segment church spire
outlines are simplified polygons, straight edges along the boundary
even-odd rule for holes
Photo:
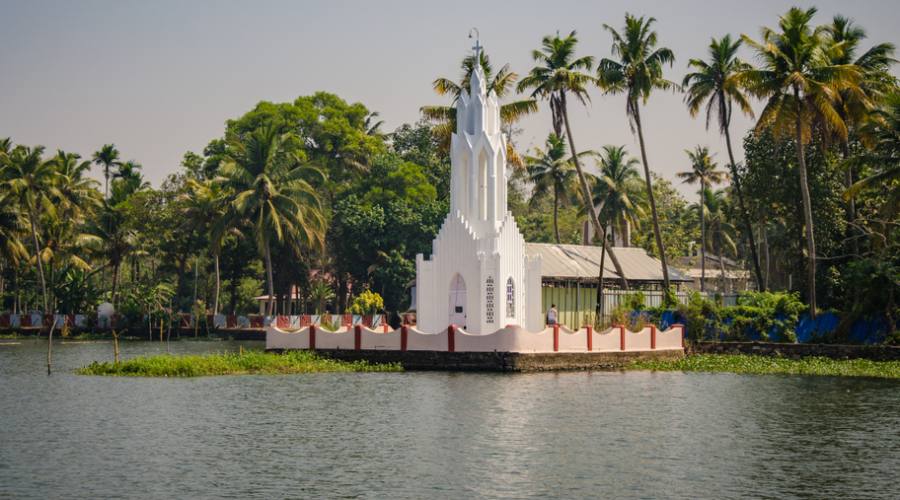
[[[473,51],[473,70],[470,79],[470,94],[475,95],[476,93],[481,94],[486,94],[486,90],[485,77],[481,63],[481,57],[483,49],[482,45],[480,43],[480,34],[477,28],[472,28],[469,33],[469,38],[473,38],[473,31],[475,34],[475,45],[472,47]]]

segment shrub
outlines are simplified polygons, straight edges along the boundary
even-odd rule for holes
[[[375,314],[384,309],[384,303],[382,297],[378,293],[366,290],[355,297],[352,304],[348,309],[348,313],[362,315]]]

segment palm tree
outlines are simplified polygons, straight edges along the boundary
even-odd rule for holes
[[[564,140],[552,133],[548,137],[546,143],[546,151],[536,148],[534,156],[526,156],[525,161],[529,181],[533,184],[531,203],[551,193],[553,197],[553,227],[557,244],[561,243],[558,222],[558,210],[560,205],[569,203],[568,193],[575,180],[576,173],[572,166],[571,158],[567,157],[567,149]]]
[[[221,167],[220,180],[227,195],[224,214],[213,227],[214,241],[221,237],[227,229],[242,226],[245,222],[253,227],[258,248],[265,260],[269,300],[267,307],[267,315],[273,314],[274,294],[271,248],[272,241],[285,242],[296,248],[306,245],[321,248],[324,244],[325,223],[320,198],[312,184],[317,181],[324,182],[324,176],[319,169],[301,163],[296,153],[288,148],[291,139],[280,134],[276,123],[250,132],[243,141],[234,136],[229,138],[229,152]]]
[[[599,171],[598,181],[594,185],[592,191],[593,203],[599,207],[601,216],[606,223],[607,228],[612,230],[615,239],[616,234],[626,235],[628,225],[636,228],[640,226],[639,219],[644,213],[642,205],[645,201],[643,188],[640,184],[640,175],[635,166],[639,163],[636,159],[628,155],[625,146],[618,146],[608,145],[603,147],[598,163]]]
[[[836,97],[845,91],[858,92],[861,75],[859,68],[851,64],[834,64],[829,60],[824,27],[813,28],[810,24],[817,10],[813,7],[805,10],[795,7],[779,18],[779,32],[769,28],[762,29],[762,42],[755,41],[743,34],[742,39],[756,50],[761,66],[744,72],[742,77],[751,93],[767,101],[756,125],[757,132],[768,128],[778,137],[793,136],[796,148],[807,245],[808,269],[808,294],[810,315],[814,317],[816,312],[816,251],[813,220],[804,145],[811,141],[813,123],[842,139],[847,137],[847,125],[836,109]]]
[[[720,293],[727,293],[727,283],[726,270],[724,262],[726,249],[736,254],[737,247],[731,235],[735,229],[728,221],[727,211],[728,199],[726,191],[721,189],[714,191],[708,188],[703,192],[702,203],[697,207],[702,215],[704,211],[709,221],[709,229],[712,233],[713,250],[718,257],[720,274]]]
[[[587,85],[594,82],[594,78],[582,71],[591,69],[594,59],[589,56],[576,58],[575,51],[577,44],[576,32],[572,31],[567,37],[545,36],[542,40],[542,49],[532,51],[532,58],[537,64],[517,86],[519,92],[532,88],[531,97],[549,100],[554,131],[557,136],[562,135],[564,125],[574,165],[577,171],[583,202],[587,208],[596,234],[605,234],[605,230],[601,224],[597,211],[593,204],[589,184],[580,163],[567,113],[567,97],[570,93],[584,105],[589,100]],[[602,241],[620,277],[623,288],[628,289],[627,278],[615,254],[606,241]]]
[[[692,58],[687,65],[695,71],[684,76],[682,85],[686,90],[685,101],[692,116],[696,116],[705,103],[706,113],[706,126],[708,130],[714,115],[721,134],[725,137],[732,183],[737,199],[744,233],[749,245],[758,287],[761,291],[765,291],[765,285],[762,274],[754,234],[741,189],[740,179],[732,148],[730,133],[730,122],[734,104],[747,116],[753,116],[753,111],[741,82],[741,74],[752,67],[736,56],[742,42],[740,39],[732,40],[729,34],[718,40],[713,38],[708,48],[709,57],[707,61]],[[701,184],[701,193],[705,188]]]
[[[96,255],[106,262],[106,265],[112,267],[112,276],[110,300],[115,310],[118,304],[118,290],[120,269],[122,264],[135,245],[135,232],[128,226],[125,208],[122,204],[113,205],[108,200],[104,200],[100,209],[95,215],[86,229],[91,248]]]
[[[42,159],[44,149],[41,145],[31,148],[21,145],[14,148],[8,156],[0,176],[4,184],[4,190],[17,201],[21,209],[25,212],[30,228],[35,264],[37,268],[41,286],[44,314],[50,313],[47,285],[44,272],[40,238],[39,220],[42,214],[47,218],[56,217],[56,210],[52,200],[56,188],[57,172],[53,164]]]
[[[221,248],[221,235],[217,239],[213,237],[211,228],[215,221],[223,216],[225,211],[224,202],[226,194],[221,183],[210,180],[202,181],[192,178],[187,180],[187,204],[184,215],[196,225],[203,232],[208,232],[211,238],[210,247],[214,262],[215,282],[215,289],[213,303],[213,314],[218,314],[221,281],[219,265],[219,259]]]
[[[424,117],[436,124],[433,130],[443,148],[449,149],[451,135],[456,129],[456,114],[455,105],[463,91],[470,92],[470,80],[475,68],[475,55],[469,55],[462,60],[461,67],[462,72],[458,83],[448,78],[440,77],[434,80],[433,87],[437,94],[453,96],[451,106],[424,106],[420,110]],[[488,56],[483,50],[479,52],[479,63],[484,73],[488,93],[493,92],[499,100],[506,97],[512,89],[518,77],[517,73],[511,71],[507,63],[496,74]],[[506,130],[525,116],[537,111],[537,102],[533,99],[511,101],[500,106],[501,127]],[[522,166],[522,159],[514,149],[511,141],[507,141],[507,159],[511,165]]]
[[[859,87],[860,93],[853,89],[844,89],[840,94],[837,111],[848,127],[854,127],[863,134],[862,139],[871,145],[872,138],[865,135],[866,123],[880,115],[872,113],[872,107],[883,101],[887,93],[896,86],[896,79],[889,73],[890,65],[897,61],[892,57],[895,49],[894,44],[886,43],[877,44],[857,57],[857,51],[861,42],[867,37],[864,29],[854,24],[852,20],[842,16],[835,16],[830,24],[825,27],[830,46],[828,52],[832,64],[845,65],[855,65],[863,74]],[[849,136],[844,138],[838,137],[845,166],[845,185],[848,190],[854,182],[853,161],[850,161]],[[847,218],[851,224],[848,228],[851,233],[856,216],[855,198],[849,197],[847,201]],[[853,239],[855,249],[857,240]]]
[[[896,92],[886,96],[880,107],[873,112],[874,117],[862,126],[866,129],[864,134],[869,137],[872,144],[872,150],[861,155],[861,161],[876,168],[874,173],[854,183],[844,194],[845,199],[852,199],[864,190],[872,188],[876,189],[891,185],[900,179],[900,92]],[[900,209],[900,189],[895,188],[888,192],[884,207],[886,214],[885,220],[890,220]]]
[[[646,151],[640,114],[640,102],[646,103],[652,91],[656,89],[667,90],[679,88],[676,84],[663,78],[662,69],[665,64],[671,65],[674,61],[674,54],[670,49],[663,47],[657,48],[657,32],[650,30],[655,18],[636,17],[626,13],[624,30],[622,34],[607,24],[603,26],[613,37],[612,53],[618,60],[603,58],[598,65],[598,84],[608,94],[624,93],[626,97],[626,111],[632,130],[636,130],[638,135],[648,198],[650,205],[656,243],[662,267],[664,286],[666,291],[670,290],[670,284],[666,254],[662,239]]]
[[[686,183],[691,184],[699,183],[700,189],[698,193],[701,198],[699,207],[703,208],[703,199],[708,187],[723,181],[725,177],[724,173],[718,170],[709,153],[709,148],[697,145],[693,151],[685,150],[691,162],[691,170],[675,174]],[[705,252],[706,246],[705,236],[706,232],[705,223],[705,210],[699,209],[701,239],[700,243],[701,255],[701,279],[700,286],[701,292],[705,291],[706,265],[706,256]]]
[[[120,165],[119,157],[119,153],[114,144],[104,144],[99,151],[94,152],[93,159],[94,163],[103,167],[105,186],[104,197],[109,198],[109,181],[111,177],[111,172],[113,167]]]
[[[607,238],[606,229],[612,228],[614,233],[626,234],[626,228],[630,224],[636,228],[640,226],[639,219],[645,213],[642,207],[643,199],[643,190],[640,179],[640,175],[635,167],[637,160],[627,154],[624,146],[606,145],[599,156],[599,177],[593,187],[592,196],[592,203],[599,208],[599,212],[605,223],[601,239],[605,242]],[[598,281],[596,313],[598,320],[604,316],[602,295],[606,252],[605,244],[602,249]]]

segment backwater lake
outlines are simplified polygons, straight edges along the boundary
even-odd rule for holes
[[[78,376],[72,371],[94,360],[112,360],[112,342],[54,342],[54,375],[46,376],[46,340],[0,338],[0,498],[459,498],[482,497],[521,498],[900,498],[900,380],[794,376],[633,372],[582,372],[510,374],[430,372],[313,374],[273,376],[228,376],[182,379]],[[220,352],[263,347],[261,342],[199,341],[171,341],[172,353]],[[166,352],[164,344],[130,341],[120,343],[123,358]]]

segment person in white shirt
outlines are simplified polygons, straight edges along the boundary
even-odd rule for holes
[[[552,326],[558,324],[558,312],[555,304],[551,304],[551,306],[546,315],[546,321],[547,325]]]

